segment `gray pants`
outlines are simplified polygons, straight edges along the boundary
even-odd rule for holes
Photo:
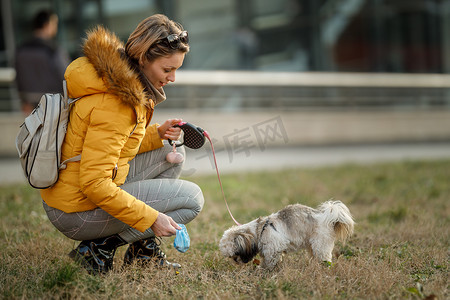
[[[182,164],[171,164],[164,159],[173,148],[167,144],[162,148],[137,155],[130,163],[130,170],[126,180],[121,188],[158,211],[164,213],[173,218],[176,223],[186,224],[194,219],[202,209],[204,201],[202,192],[198,186],[191,182],[178,179],[182,170]],[[128,243],[155,236],[150,228],[143,233],[116,219],[100,208],[88,211],[73,213],[66,213],[60,210],[49,207],[44,201],[43,206],[51,223],[66,236],[75,240],[89,240],[118,234]],[[178,147],[177,151],[185,155],[184,147]]]

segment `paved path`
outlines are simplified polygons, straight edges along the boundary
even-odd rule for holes
[[[438,159],[445,158],[450,159],[450,143],[438,143],[434,144],[399,144],[377,145],[313,147],[278,148],[266,149],[264,152],[256,148],[248,153],[233,153],[223,150],[217,153],[217,159],[220,173],[230,173],[244,171],[250,171],[273,170],[287,168],[307,168],[338,165],[347,163],[366,164],[380,162],[425,159]],[[205,156],[205,151],[201,153],[190,151],[188,153],[188,159],[185,165],[184,175],[188,175],[194,172],[194,175],[215,174],[213,166],[213,161]]]
[[[425,159],[436,159],[445,158],[450,159],[450,143],[433,143],[431,144],[398,144],[376,145],[313,147],[288,147],[270,148],[263,150],[256,147],[248,149],[248,152],[229,151],[224,149],[218,151],[217,158],[220,174],[247,171],[275,170],[285,168],[307,168],[337,165],[347,163],[366,164],[380,162]],[[188,150],[186,164],[182,175],[186,177],[198,175],[204,175],[215,174],[212,158],[209,151],[209,146],[205,145],[201,150]],[[25,181],[18,159],[12,158],[0,158],[0,185]]]

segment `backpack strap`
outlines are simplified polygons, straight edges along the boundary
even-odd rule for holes
[[[78,100],[82,98],[82,97],[75,98],[73,99],[68,97],[67,83],[66,80],[63,80],[63,96],[65,101],[70,105],[74,103]]]
[[[63,96],[65,101],[67,101],[67,104],[70,105],[74,103],[78,100],[82,98],[82,97],[75,98],[73,99],[68,97],[67,83],[66,80],[63,80]],[[65,164],[69,162],[73,162],[80,161],[81,159],[81,155],[77,155],[77,156],[70,158],[62,162],[59,167],[59,170],[64,169],[66,169],[67,165]]]
[[[67,83],[66,80],[63,80],[63,96],[65,100],[68,99]]]
[[[60,171],[62,169],[66,169],[67,165],[65,164],[69,162],[73,162],[80,161],[81,159],[81,155],[81,154],[74,157],[68,159],[62,162],[59,167]]]

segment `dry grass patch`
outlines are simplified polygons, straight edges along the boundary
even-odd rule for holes
[[[257,217],[277,211],[288,204],[299,202],[314,207],[331,198],[342,200],[353,214],[357,223],[354,236],[345,244],[337,244],[334,251],[334,262],[330,266],[311,261],[304,251],[286,255],[279,271],[267,272],[252,264],[241,267],[234,266],[221,256],[218,250],[218,242],[224,230],[233,225],[222,199],[217,180],[214,176],[186,178],[201,185],[206,199],[204,210],[195,221],[187,226],[191,239],[191,247],[186,254],[178,253],[172,246],[173,238],[166,239],[162,247],[170,259],[184,265],[179,275],[171,271],[133,266],[126,269],[120,269],[125,247],[120,248],[115,259],[116,269],[105,276],[91,276],[66,256],[77,243],[69,240],[55,230],[44,215],[38,192],[26,186],[18,185],[0,187],[0,298],[7,299],[27,298],[102,299],[257,299],[386,299],[422,299],[428,296],[448,300],[450,220],[450,161],[409,162],[364,166],[350,165],[330,168],[289,170],[276,172],[228,175],[223,177],[224,188],[232,211],[239,222],[244,223]]]

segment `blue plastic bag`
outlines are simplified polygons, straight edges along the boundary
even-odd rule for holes
[[[187,230],[184,224],[177,224],[182,228],[179,230],[177,230],[175,239],[174,240],[174,246],[178,251],[183,253],[187,251],[189,249],[190,245],[190,238],[188,234]]]

